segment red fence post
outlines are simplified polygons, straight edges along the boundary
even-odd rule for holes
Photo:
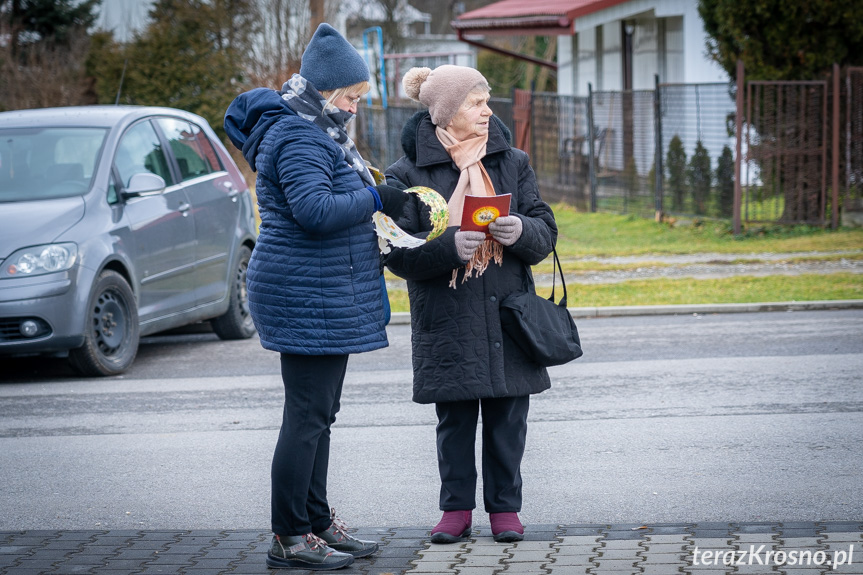
[[[514,89],[513,96],[513,118],[515,130],[515,147],[532,155],[533,150],[530,149],[531,133],[532,128],[530,124],[531,116],[532,93],[526,90]]]
[[[833,70],[833,106],[832,115],[833,119],[832,126],[832,219],[832,229],[837,229],[839,224],[839,159],[840,137],[839,133],[840,127],[840,68],[838,64],[834,63]]]

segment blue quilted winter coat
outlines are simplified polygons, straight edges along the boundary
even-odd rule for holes
[[[344,152],[326,133],[310,122],[298,116],[274,89],[258,88],[238,96],[230,105],[225,115],[225,130],[257,174],[256,191],[261,220],[260,234],[249,265],[247,277],[250,311],[264,348],[284,353],[307,355],[341,355],[375,350],[387,346],[381,290],[379,248],[371,217],[375,209],[375,198],[345,160]]]
[[[422,403],[523,396],[540,392],[551,387],[546,369],[531,361],[501,329],[499,309],[501,300],[510,293],[534,286],[530,266],[543,261],[552,250],[557,238],[557,229],[552,210],[541,198],[527,154],[510,146],[508,132],[502,122],[492,115],[486,154],[482,161],[498,194],[512,193],[510,214],[518,216],[524,225],[522,235],[512,246],[504,247],[502,265],[491,262],[482,276],[470,278],[462,284],[463,270],[459,272],[456,290],[449,287],[453,269],[464,267],[453,242],[457,226],[449,227],[441,236],[413,249],[396,248],[387,256],[386,265],[397,275],[407,280],[411,315],[413,373],[413,401]],[[388,182],[408,186],[426,186],[436,190],[448,201],[454,191],[460,172],[437,138],[428,112],[419,112],[405,125],[402,135],[403,157],[386,170]],[[421,238],[431,230],[428,215],[413,208],[398,223],[405,230]]]

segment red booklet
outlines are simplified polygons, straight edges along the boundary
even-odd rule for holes
[[[488,233],[488,224],[493,221],[498,217],[504,217],[509,215],[511,194],[506,194],[491,196],[484,196],[466,195],[464,203],[460,230],[465,231],[480,231]]]

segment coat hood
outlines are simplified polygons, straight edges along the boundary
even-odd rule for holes
[[[431,121],[431,117],[428,111],[418,111],[406,122],[401,135],[401,144],[406,157],[413,162],[417,162],[417,139],[424,140],[433,137],[436,142],[437,138],[434,132],[434,125]],[[489,133],[489,141],[486,154],[490,154],[510,149],[511,144],[511,132],[500,118],[492,114]],[[449,156],[441,157],[440,161],[450,161]]]
[[[270,126],[283,117],[296,114],[281,97],[278,91],[267,88],[257,88],[239,95],[230,105],[225,114],[224,125],[227,135],[235,146],[242,151],[244,157],[254,172],[256,168],[255,161],[259,145]]]

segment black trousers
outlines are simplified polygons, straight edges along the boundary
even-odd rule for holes
[[[522,499],[522,482],[520,467],[525,447],[529,396],[509,398],[502,398],[436,403],[437,419],[437,446],[439,473],[441,478],[440,509],[444,511],[471,510],[476,507],[476,492],[477,474],[475,460],[475,443],[478,414],[481,408],[482,416],[482,470],[484,503],[487,513],[516,512],[521,511]]]
[[[292,536],[323,531],[331,525],[330,510],[327,500],[327,480],[331,425],[335,421],[349,356],[312,356],[281,354],[281,372],[285,390],[285,399],[282,424],[272,463],[271,474],[272,491],[271,500],[272,531],[279,535]]]

